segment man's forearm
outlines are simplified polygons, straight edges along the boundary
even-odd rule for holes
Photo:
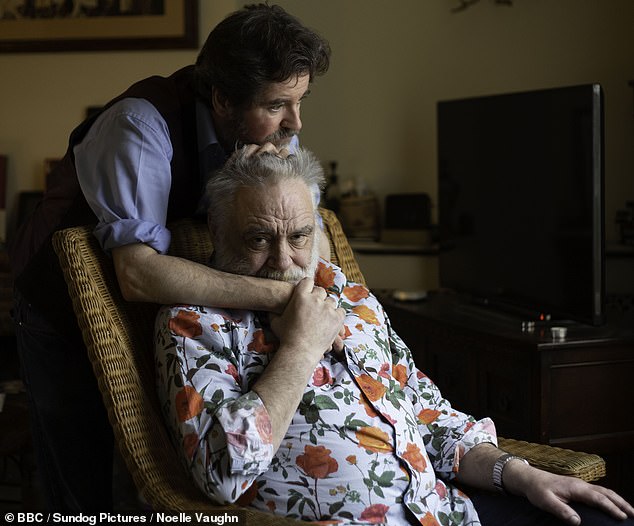
[[[489,443],[484,443],[476,446],[467,452],[460,462],[459,470],[456,480],[471,487],[486,490],[495,490],[493,483],[493,468],[497,459],[506,453]],[[517,494],[524,494],[523,475],[528,475],[528,470],[533,469],[518,461],[511,461],[505,466],[503,474],[505,484],[508,480],[512,480],[511,487],[506,488],[509,492]]]
[[[237,308],[281,312],[289,300],[293,289],[292,285],[284,282],[225,273],[184,259],[159,254],[151,248],[142,244],[122,246],[113,250],[113,257],[119,283],[125,298],[130,301],[152,302],[162,304],[173,304],[180,303],[196,305],[211,305],[223,308]]]
[[[306,388],[309,378],[325,351],[330,348],[342,324],[345,314],[343,308],[337,308],[336,302],[329,297],[323,288],[314,286],[312,279],[305,278],[296,286],[293,295],[282,316],[272,321],[272,328],[279,337],[280,345],[275,355],[253,387],[265,406],[271,420],[274,447],[276,451],[285,435]]]
[[[310,376],[316,365],[309,356],[300,354],[292,349],[280,348],[267,367],[253,386],[252,390],[257,393],[267,410],[271,421],[274,452],[277,450],[287,431],[303,395]]]

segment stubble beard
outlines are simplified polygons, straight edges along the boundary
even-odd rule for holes
[[[247,128],[241,115],[235,114],[231,117],[229,127],[231,136],[234,137],[233,144],[234,150],[248,144],[257,144],[262,145],[266,143],[271,143],[278,147],[287,147],[290,143],[293,137],[299,134],[299,131],[285,128],[281,128],[272,134],[266,137],[261,141],[256,141],[249,137]]]

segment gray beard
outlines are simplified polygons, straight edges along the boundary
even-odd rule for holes
[[[230,133],[235,139],[232,145],[235,150],[247,144],[255,143],[249,138],[247,128],[244,123],[241,116],[233,115],[229,125]],[[270,142],[278,146],[280,142],[299,134],[299,130],[281,129],[264,138],[265,139],[259,144]]]
[[[230,250],[214,250],[211,260],[211,266],[215,269],[234,274],[245,275],[288,282],[296,284],[306,277],[314,278],[319,256],[318,243],[315,235],[308,265],[301,268],[295,268],[285,271],[280,271],[263,268],[254,274],[250,270],[250,266],[246,258],[239,256],[233,255]]]

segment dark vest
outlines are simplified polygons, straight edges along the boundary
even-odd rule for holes
[[[11,264],[16,286],[25,298],[53,323],[69,323],[74,320],[70,300],[57,258],[52,247],[52,236],[55,231],[72,226],[96,224],[96,217],[88,205],[78,183],[73,152],[73,147],[82,140],[98,116],[92,116],[78,126],[71,134],[67,153],[49,175],[44,196],[31,217],[20,229],[10,250]],[[193,216],[202,191],[198,163],[195,104],[196,98],[193,86],[193,66],[188,66],[167,77],[152,76],[133,85],[125,92],[108,103],[103,110],[125,97],[143,98],[153,104],[165,120],[169,129],[173,152],[171,164],[171,186],[167,215],[168,221]]]

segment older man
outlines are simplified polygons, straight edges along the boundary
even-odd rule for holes
[[[158,315],[156,329],[157,386],[168,424],[183,460],[199,487],[218,503],[239,502],[287,516],[333,523],[375,524],[480,525],[479,509],[455,483],[483,490],[498,488],[529,500],[574,525],[580,517],[567,503],[575,499],[599,506],[621,520],[634,510],[615,493],[575,479],[556,476],[531,467],[497,449],[494,425],[488,418],[479,421],[451,407],[430,379],[417,369],[408,349],[396,335],[376,298],[364,286],[348,282],[339,268],[317,257],[316,188],[323,183],[320,165],[311,154],[301,149],[286,159],[271,155],[252,156],[247,149],[235,155],[208,185],[210,231],[215,250],[210,265],[225,271],[298,283],[290,302],[279,319],[261,312],[194,306],[164,307]],[[537,524],[536,520],[558,521],[519,499],[508,513],[485,523],[510,524],[509,517],[537,512],[521,524]],[[343,323],[343,351],[330,349]],[[491,513],[490,497],[478,497],[484,517]]]

